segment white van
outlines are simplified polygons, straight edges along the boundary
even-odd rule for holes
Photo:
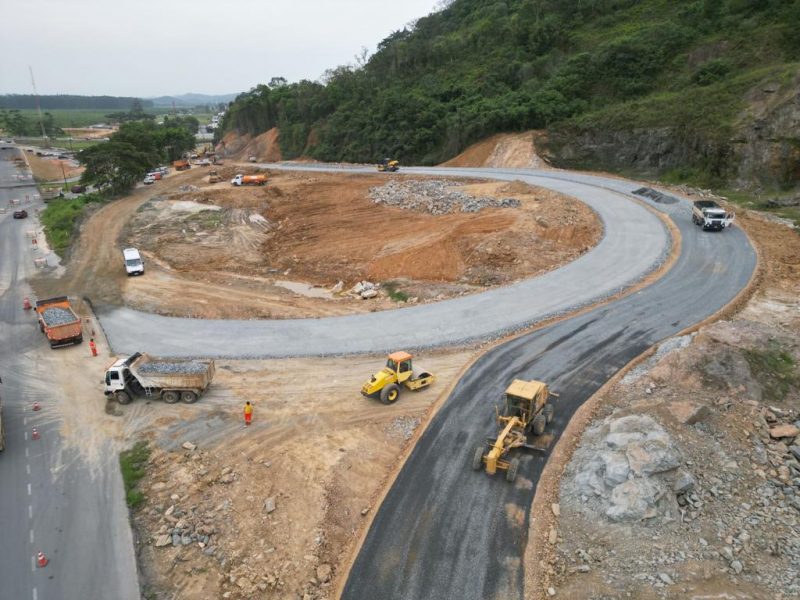
[[[140,254],[138,250],[134,248],[128,248],[123,250],[123,254],[126,270],[128,275],[139,275],[144,274],[144,265]]]

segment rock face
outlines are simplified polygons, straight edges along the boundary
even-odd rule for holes
[[[631,415],[618,418],[609,418],[587,430],[568,470],[563,484],[566,493],[561,496],[579,502],[582,510],[589,510],[615,522],[628,522],[661,517],[674,517],[678,513],[674,485],[684,491],[690,489],[693,482],[690,472],[676,470],[681,464],[680,455],[669,435],[655,420],[648,416]]]
[[[771,186],[796,185],[800,177],[800,147],[796,142],[800,134],[800,75],[792,81],[761,84],[750,90],[743,99],[748,108],[740,114],[727,136],[688,130],[684,127],[671,126],[638,128],[617,124],[604,128],[575,128],[550,130],[546,139],[539,140],[539,152],[548,162],[560,167],[574,166],[634,170],[647,174],[655,174],[677,168],[702,165],[704,169],[746,186],[756,184]]]

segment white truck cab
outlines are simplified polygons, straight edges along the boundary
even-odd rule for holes
[[[126,271],[128,275],[139,275],[144,274],[144,263],[138,250],[134,248],[128,248],[123,250],[123,254]]]

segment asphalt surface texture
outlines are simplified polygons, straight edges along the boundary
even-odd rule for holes
[[[469,369],[421,436],[379,509],[352,568],[341,597],[345,599],[522,599],[524,595],[524,556],[530,522],[530,508],[548,454],[520,452],[521,463],[516,481],[510,485],[501,471],[493,477],[471,470],[474,449],[496,434],[495,405],[502,406],[504,389],[515,378],[544,380],[561,396],[555,401],[555,420],[546,430],[554,446],[576,409],[628,362],[656,343],[710,316],[731,301],[747,285],[756,267],[756,255],[744,233],[737,226],[719,233],[704,232],[692,224],[686,201],[659,206],[674,220],[682,235],[682,252],[673,268],[657,282],[617,301],[512,340],[486,353]],[[609,178],[607,185],[614,187],[625,183]]]
[[[563,314],[610,296],[638,281],[659,266],[670,250],[670,237],[663,223],[648,209],[632,200],[630,192],[640,186],[633,182],[545,171],[535,172],[517,170],[419,168],[404,170],[404,173],[445,176],[484,177],[505,180],[520,180],[577,197],[597,212],[604,226],[604,236],[597,246],[573,262],[538,277],[481,293],[440,302],[387,311],[331,318],[279,320],[203,320],[166,317],[137,311],[124,307],[94,306],[110,345],[115,352],[129,354],[140,350],[163,357],[194,355],[216,358],[248,358],[382,353],[400,348],[419,349],[458,344],[474,340],[501,336],[547,318]],[[350,167],[349,172],[367,171]],[[315,169],[303,164],[302,170]],[[318,169],[336,170],[329,166]]]
[[[17,154],[15,150],[0,150],[0,209],[8,208],[10,199],[19,199],[31,217],[13,221],[10,209],[0,213],[0,376],[0,387],[6,436],[5,450],[0,453],[0,600],[73,600],[94,598],[132,600],[140,598],[132,540],[117,454],[107,453],[98,464],[86,464],[76,452],[65,445],[60,435],[60,422],[51,415],[50,407],[59,391],[59,383],[52,380],[52,366],[63,350],[51,350],[38,328],[34,316],[22,308],[24,296],[33,297],[26,281],[34,272],[33,251],[26,232],[37,227],[35,209],[44,206],[39,202],[25,203],[25,196],[34,197],[37,189],[17,179],[17,171],[9,159]],[[36,554],[42,551],[49,562],[43,569],[37,565]],[[33,412],[33,402],[40,402],[41,411]],[[33,428],[37,429],[40,439],[33,439]]]

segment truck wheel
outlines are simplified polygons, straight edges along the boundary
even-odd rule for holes
[[[181,393],[181,400],[185,403],[190,404],[196,402],[198,398],[197,394],[191,391],[185,391]]]
[[[116,401],[121,405],[125,405],[131,403],[131,397],[128,393],[123,391],[120,391],[115,394]]]
[[[515,481],[517,473],[519,466],[519,458],[515,458],[510,461],[509,467],[506,472],[506,480],[511,483]]]
[[[554,406],[551,404],[547,404],[544,406],[543,413],[546,420],[546,424],[552,423],[554,416]]]
[[[174,404],[179,400],[179,396],[178,392],[174,391],[165,391],[162,395],[163,401],[169,404]]]
[[[82,334],[75,339],[74,344],[80,344],[83,342],[83,338]]]
[[[543,434],[545,429],[546,423],[546,419],[545,415],[541,413],[534,418],[533,423],[532,430],[534,435],[538,436]]]
[[[483,462],[484,446],[480,445],[476,447],[473,457],[472,464],[472,469],[476,471],[480,470],[482,466]]]
[[[380,394],[380,398],[381,402],[388,405],[393,403],[399,398],[400,392],[400,387],[396,384],[389,384],[383,388]]]

